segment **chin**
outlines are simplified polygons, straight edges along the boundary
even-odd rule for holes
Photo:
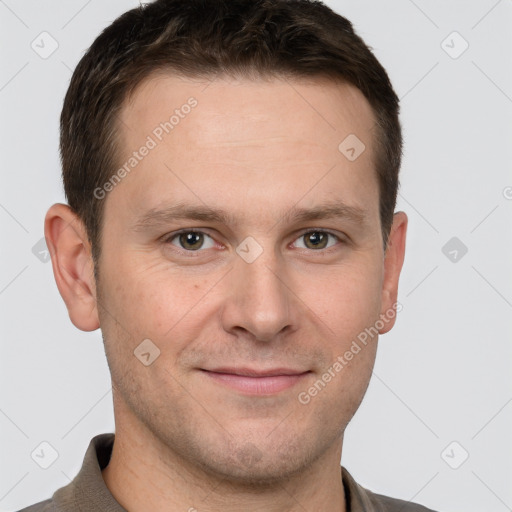
[[[209,449],[207,453],[197,454],[202,461],[200,464],[205,471],[215,477],[228,480],[237,486],[260,487],[258,488],[272,487],[277,485],[281,486],[283,482],[302,472],[315,461],[315,454],[320,455],[321,449],[312,445],[311,436],[304,435],[303,439],[295,433],[289,438],[277,440],[271,444],[264,435],[261,441],[242,439],[235,440],[231,437],[224,449],[218,445],[215,450]]]

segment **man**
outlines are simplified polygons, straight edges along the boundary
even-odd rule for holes
[[[116,432],[94,437],[75,481],[25,511],[314,511],[428,511],[426,507],[376,494],[358,485],[341,462],[344,431],[366,393],[375,359],[378,335],[388,332],[396,321],[398,280],[404,259],[407,216],[395,210],[402,142],[397,99],[384,69],[345,19],[321,3],[302,0],[159,0],[123,14],[96,39],[73,73],[61,117],[61,153],[67,205],[53,204],[45,218],[45,232],[57,284],[74,325],[85,332],[101,328],[112,381]]]

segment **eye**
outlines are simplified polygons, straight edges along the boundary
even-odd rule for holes
[[[176,246],[189,252],[196,252],[200,249],[208,249],[214,247],[215,243],[211,237],[203,232],[192,230],[187,230],[175,234],[169,237],[165,242]],[[205,237],[208,239],[205,246]],[[175,239],[177,243],[173,243]]]
[[[311,249],[316,250],[325,249],[331,247],[336,243],[328,245],[328,241],[329,237],[331,237],[338,241],[340,241],[339,237],[329,232],[322,230],[313,230],[302,234],[297,240],[304,240],[302,247],[299,245],[300,248]]]
[[[175,233],[164,240],[164,242],[175,246],[189,253],[194,252],[200,252],[200,249],[208,249],[216,247],[216,242],[212,237],[201,231],[188,229]],[[324,230],[316,229],[301,234],[295,241],[296,247],[303,249],[308,249],[317,251],[330,248],[342,240],[339,236]],[[334,242],[329,244],[329,237]]]

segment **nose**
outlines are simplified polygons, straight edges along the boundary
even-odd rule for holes
[[[239,336],[244,334],[252,339],[267,342],[274,340],[286,330],[291,331],[296,329],[297,312],[294,306],[294,296],[287,279],[287,273],[282,262],[270,251],[265,251],[253,261],[249,263],[241,257],[236,258],[233,270],[229,272],[227,285],[228,290],[222,313],[222,320],[223,326],[226,331]]]

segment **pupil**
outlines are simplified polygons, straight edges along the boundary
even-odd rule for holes
[[[197,248],[193,246],[196,246],[201,245],[201,235],[202,234],[198,233],[189,232],[181,235],[182,237],[182,242],[184,246],[188,245],[193,247],[191,248]],[[196,239],[195,243],[194,239]]]
[[[325,233],[313,232],[308,237],[309,240],[315,247],[319,245],[323,242],[325,238]]]

